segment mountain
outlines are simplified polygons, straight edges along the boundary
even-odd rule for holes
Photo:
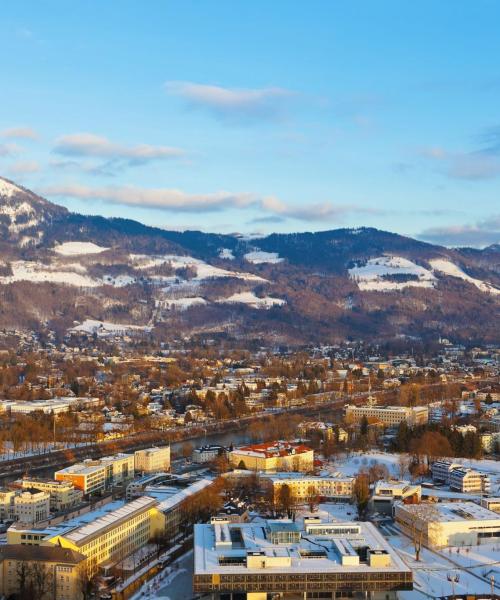
[[[0,178],[0,328],[37,330],[48,326],[59,334],[95,332],[99,335],[111,335],[119,331],[147,331],[162,339],[181,335],[236,336],[271,343],[337,342],[348,338],[383,341],[398,339],[434,340],[441,336],[470,343],[499,342],[498,323],[500,296],[500,254],[498,245],[481,250],[468,248],[449,249],[373,228],[340,229],[313,233],[275,234],[259,238],[201,233],[197,231],[174,232],[150,227],[131,220],[78,215],[52,203],[6,179]]]

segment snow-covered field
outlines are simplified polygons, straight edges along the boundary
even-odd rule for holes
[[[175,298],[161,301],[161,307],[167,310],[185,310],[194,306],[204,305],[207,303],[205,299],[199,296],[197,297],[187,297]]]
[[[247,291],[244,292],[236,293],[228,297],[217,300],[218,303],[242,303],[257,309],[268,309],[274,306],[282,306],[287,303],[285,300],[268,296],[261,298],[257,297],[253,292]]]
[[[72,256],[92,254],[98,254],[110,249],[108,248],[99,246],[91,242],[77,242],[66,242],[58,245],[53,248],[54,252],[63,256]]]
[[[0,277],[0,283],[7,284],[19,281],[28,281],[36,283],[49,282],[69,285],[81,287],[96,287],[102,285],[102,281],[93,278],[84,274],[85,270],[81,265],[67,265],[58,267],[55,265],[45,265],[39,262],[21,261],[16,261],[11,263],[12,275]]]
[[[467,275],[462,269],[450,261],[443,259],[431,259],[429,262],[434,270],[449,276],[459,278],[474,285],[483,292],[488,292],[496,295],[500,294],[500,290],[496,288],[491,284]]]
[[[396,256],[381,256],[367,261],[365,265],[352,267],[349,271],[350,277],[356,281],[360,289],[366,291],[380,291],[384,292],[404,289],[408,287],[414,287],[433,288],[437,283],[437,275],[444,275],[459,278],[472,284],[482,291],[500,295],[500,290],[491,284],[469,276],[459,267],[450,261],[442,258],[430,259],[431,269],[427,269],[405,258]],[[406,281],[399,281],[391,280],[390,276],[398,276],[411,275],[413,279]]]
[[[90,334],[96,334],[100,337],[103,337],[115,335],[121,335],[137,331],[147,331],[151,329],[146,326],[139,326],[123,324],[119,324],[95,320],[87,319],[81,324],[70,328],[69,332],[82,332]]]
[[[233,253],[230,249],[224,248],[222,248],[219,253],[219,256],[221,259],[234,260],[235,257]]]
[[[252,251],[244,255],[245,260],[254,264],[258,264],[269,263],[274,264],[282,262],[284,259],[279,257],[278,253],[261,251]]]
[[[435,284],[436,279],[432,272],[402,257],[392,256],[382,256],[368,260],[366,264],[362,266],[357,266],[349,269],[350,277],[356,280],[361,290],[384,291],[400,290],[410,286],[415,287],[419,287],[432,288]],[[411,280],[399,282],[386,279],[386,275],[411,275],[419,278]]]

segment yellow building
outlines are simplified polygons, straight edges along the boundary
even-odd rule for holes
[[[87,572],[91,575],[97,573],[99,566],[106,562],[118,562],[147,544],[155,535],[163,532],[165,528],[165,518],[163,514],[158,508],[158,502],[152,498],[143,496],[89,523],[43,541],[43,545],[51,544],[71,549],[84,555],[87,559]]]
[[[21,488],[31,488],[43,491],[49,493],[50,497],[50,505],[51,511],[56,512],[64,511],[74,507],[82,503],[83,499],[83,492],[75,488],[72,482],[67,481],[42,480],[31,478],[20,479]]]
[[[168,472],[170,468],[170,446],[166,446],[164,447],[155,447],[137,451],[134,453],[135,461],[135,471],[141,473],[149,473]]]
[[[283,486],[288,486],[291,497],[295,502],[304,503],[319,497],[341,501],[348,501],[352,498],[354,481],[354,477],[323,477],[307,476],[301,473],[286,473],[282,472],[267,476],[263,476],[261,480],[264,484],[272,487],[273,491],[273,497],[276,503],[280,496],[280,491]]]
[[[37,600],[79,600],[83,598],[82,590],[85,579],[85,556],[72,550],[55,546],[37,547],[18,545],[1,545],[0,550],[0,594],[4,597],[9,597],[22,591],[21,586],[25,588],[25,597],[31,597]]]
[[[350,423],[360,422],[363,417],[367,418],[369,422],[373,422],[377,421],[387,426],[396,426],[405,421],[411,426],[428,423],[428,406],[422,406],[409,407],[405,406],[386,406],[368,405],[364,406],[346,405],[345,410],[345,420]]]
[[[266,443],[253,445],[237,448],[229,453],[229,458],[231,466],[235,468],[240,468],[257,471],[298,471],[305,472],[312,471],[314,467],[314,451],[310,448],[302,444],[296,444],[288,442],[279,441],[279,442]]]

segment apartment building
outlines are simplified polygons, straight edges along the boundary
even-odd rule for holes
[[[33,524],[48,519],[50,514],[50,495],[46,492],[29,487],[22,490],[4,490],[0,491],[0,519],[5,520],[18,521],[28,524]]]
[[[405,504],[399,503],[395,505],[395,519],[404,531],[410,534],[415,530],[422,533],[422,541],[424,545],[438,548],[442,548],[450,546],[477,545],[483,542],[495,542],[500,539],[500,515],[472,502],[444,502],[432,504]]]
[[[52,513],[66,511],[79,505],[83,502],[83,492],[75,487],[71,481],[65,481],[45,480],[33,478],[25,478],[16,482],[24,489],[29,488],[36,489],[48,493],[50,497],[50,509]]]
[[[98,494],[114,486],[124,483],[134,477],[134,455],[121,453],[95,460],[86,460],[81,463],[75,464],[55,472],[54,477],[56,481],[69,481],[73,483],[74,487],[82,491],[85,495]]]
[[[421,486],[407,481],[391,481],[379,481],[375,482],[370,500],[370,506],[372,510],[388,514],[392,514],[394,503],[398,501],[402,501],[406,503],[420,502],[421,498]]]
[[[166,472],[170,470],[170,459],[171,455],[170,446],[163,447],[154,447],[134,452],[135,471],[139,473],[151,473]]]
[[[193,450],[192,457],[193,462],[198,464],[202,464],[212,462],[221,456],[227,456],[228,449],[223,446],[219,445],[206,445],[201,447],[200,447]]]
[[[428,406],[422,406],[411,407],[401,406],[387,406],[367,405],[365,406],[345,405],[345,417],[346,421],[355,423],[360,421],[364,417],[372,421],[377,421],[387,426],[397,426],[404,421],[411,426],[428,423]]]
[[[13,507],[15,520],[29,524],[33,524],[48,519],[50,512],[50,494],[33,488],[28,488],[17,494],[14,497]]]
[[[228,453],[231,466],[256,471],[298,471],[305,472],[312,471],[314,466],[314,451],[310,448],[302,444],[297,444],[281,441],[266,443],[247,446],[237,448]]]
[[[40,587],[50,591],[47,595],[43,593],[43,598],[52,598],[58,600],[73,600],[81,598],[82,580],[82,574],[85,569],[86,556],[69,549],[55,546],[46,547],[40,546],[36,547],[20,545],[0,545],[0,594],[4,597],[13,597],[20,593],[20,581],[19,572],[24,570],[27,574],[25,583],[27,587],[32,587],[39,600],[42,596]],[[44,581],[37,580],[36,575],[37,571],[42,572]]]
[[[280,496],[280,491],[282,487],[286,485],[289,489],[294,502],[301,503],[306,503],[316,498],[327,499],[331,501],[348,501],[352,498],[354,482],[354,477],[335,477],[307,476],[302,473],[286,472],[271,474],[263,474],[261,477],[261,482],[264,486],[268,486],[272,487],[274,501],[277,502]]]
[[[201,594],[210,593],[212,598],[220,598],[227,594],[246,595],[247,599],[263,598],[276,595],[285,600],[305,596],[313,598],[363,597],[368,593],[375,600],[396,600],[398,590],[412,590],[412,572],[371,523],[324,523],[319,519],[312,519],[301,526],[288,520],[253,523],[235,523],[219,522],[195,525],[194,540],[194,593]]]
[[[437,483],[442,483],[449,484],[450,474],[453,469],[460,468],[463,466],[459,463],[454,463],[450,461],[436,461],[431,465],[431,469],[432,477],[433,481]]]
[[[490,491],[490,478],[486,475],[472,469],[465,468],[461,467],[450,470],[449,481],[449,485],[452,490],[464,493],[475,493],[479,494],[483,493],[488,494]]]

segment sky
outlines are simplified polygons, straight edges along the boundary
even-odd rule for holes
[[[0,40],[0,174],[78,213],[131,218],[162,228],[251,233],[313,231],[346,227],[372,226],[440,244],[483,246],[500,242],[500,3],[495,0],[392,0],[272,0],[84,1],[8,0],[2,4],[2,33]]]

